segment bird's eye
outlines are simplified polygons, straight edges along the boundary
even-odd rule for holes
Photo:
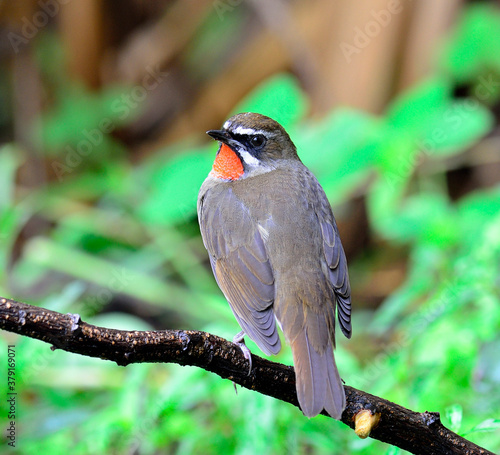
[[[264,136],[262,135],[255,135],[250,138],[250,142],[252,146],[257,148],[261,147],[265,144],[266,140]]]

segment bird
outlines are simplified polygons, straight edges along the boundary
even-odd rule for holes
[[[258,113],[247,112],[234,115],[226,121],[221,129],[207,131],[208,135],[220,143],[212,168],[200,189],[197,204],[198,218],[202,237],[216,281],[242,330],[233,340],[249,352],[244,343],[244,335],[249,336],[266,355],[277,354],[282,347],[276,322],[283,332],[285,340],[291,347],[296,378],[296,390],[300,408],[305,416],[314,417],[324,410],[333,418],[340,420],[346,405],[344,388],[334,358],[336,312],[341,331],[347,338],[351,337],[351,294],[346,258],[334,216],[326,195],[318,180],[299,158],[296,148],[285,129],[276,121]]]

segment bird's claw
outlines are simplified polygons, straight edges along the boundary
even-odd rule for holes
[[[243,330],[233,337],[233,343],[237,344],[240,348],[242,351],[243,355],[245,358],[249,363],[249,370],[248,375],[252,374],[251,373],[252,367],[252,362],[251,351],[246,345],[244,341],[245,332]]]

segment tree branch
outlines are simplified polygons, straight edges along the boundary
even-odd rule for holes
[[[228,341],[207,332],[174,330],[156,331],[123,331],[94,326],[81,321],[79,315],[63,314],[0,297],[0,328],[9,331],[50,343],[52,348],[113,361],[123,366],[133,363],[152,362],[197,366],[234,382],[244,387],[298,406],[295,388],[295,376],[293,368],[252,355],[253,367],[248,375],[248,363],[244,358],[239,347]],[[441,424],[439,414],[430,412],[418,413],[351,387],[345,386],[347,406],[340,420],[353,429],[357,417],[362,410],[369,410],[378,423],[365,435],[396,446],[415,454],[438,455],[453,454],[482,455],[493,454],[450,431]]]

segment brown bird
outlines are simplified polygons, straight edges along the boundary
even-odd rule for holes
[[[332,418],[340,419],[345,406],[345,395],[334,357],[336,307],[341,330],[349,339],[351,335],[351,312],[350,289],[346,259],[332,211],[324,191],[315,177],[303,164],[297,154],[296,148],[284,128],[271,118],[255,113],[242,113],[228,119],[221,130],[211,130],[206,133],[221,143],[212,169],[200,190],[198,201],[198,215],[202,236],[216,280],[243,331],[233,340],[240,343],[246,333],[266,355],[279,353],[281,345],[275,321],[279,324],[292,350],[298,399],[301,409],[306,416],[313,417],[325,409]]]

